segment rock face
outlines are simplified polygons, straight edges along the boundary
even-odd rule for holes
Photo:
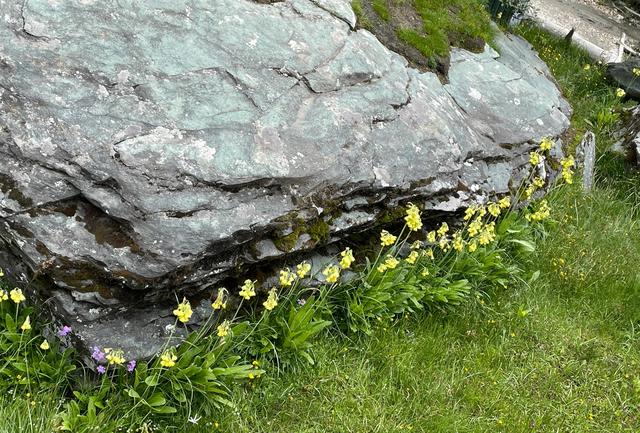
[[[435,75],[408,68],[406,60],[382,46],[367,30],[354,31],[355,18],[347,0],[289,0],[268,5],[248,0],[100,0],[4,0],[0,4],[0,264],[16,282],[38,281],[39,293],[62,323],[70,324],[83,344],[122,347],[133,357],[150,355],[161,343],[168,323],[176,296],[205,294],[226,278],[243,276],[244,269],[272,260],[280,260],[374,226],[394,206],[412,200],[428,211],[454,211],[476,198],[508,192],[510,178],[526,164],[528,151],[544,136],[557,137],[568,127],[569,107],[549,77],[549,71],[523,39],[502,35],[480,55],[455,49],[447,85]]]
[[[640,75],[635,74],[633,70],[640,70],[640,58],[632,58],[624,62],[608,64],[606,74],[612,80],[621,88],[625,90],[627,96],[640,102]]]

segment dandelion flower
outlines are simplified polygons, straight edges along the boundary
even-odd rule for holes
[[[263,304],[264,308],[269,311],[273,310],[278,304],[277,299],[278,301],[278,297],[277,292],[275,288],[272,288],[269,292],[269,294],[267,299]]]
[[[342,258],[340,261],[340,265],[343,269],[349,269],[355,260],[353,253],[351,249],[347,247],[344,251],[341,252],[341,256]]]
[[[296,266],[296,273],[300,279],[304,278],[308,275],[311,270],[311,265],[305,261],[301,263]]]
[[[325,277],[327,282],[331,284],[335,283],[338,281],[340,274],[340,269],[338,266],[334,265],[328,265],[322,272]]]
[[[12,301],[16,304],[19,304],[27,299],[25,297],[23,294],[22,290],[18,288],[14,288],[10,293],[10,297]]]
[[[408,228],[412,231],[417,231],[422,228],[422,224],[420,212],[419,208],[415,205],[410,203],[407,209],[407,213],[404,219]]]
[[[39,345],[40,349],[45,350],[45,351],[50,349],[50,345],[46,339]]]
[[[393,245],[396,241],[397,237],[391,234],[386,230],[382,230],[380,236],[381,244],[383,247]]]
[[[246,300],[248,300],[256,295],[255,288],[255,281],[254,281],[247,279],[244,283],[240,290],[239,295]]]

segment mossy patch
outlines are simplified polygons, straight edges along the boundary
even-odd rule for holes
[[[477,52],[484,48],[485,42],[490,43],[494,36],[495,31],[491,25],[490,17],[483,2],[476,0],[452,0],[447,2],[440,0],[355,0],[352,4],[360,28],[366,28],[376,35],[384,45],[407,58],[411,65],[422,70],[436,70],[445,76],[448,71],[450,47],[455,46]]]

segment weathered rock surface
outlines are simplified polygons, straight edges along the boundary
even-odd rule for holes
[[[621,88],[626,92],[627,96],[640,102],[640,76],[634,73],[634,69],[639,71],[640,67],[640,58],[631,58],[623,63],[614,63],[608,64],[606,74],[612,80]]]
[[[390,208],[409,199],[429,210],[454,211],[474,199],[508,192],[510,178],[526,165],[528,151],[544,136],[558,137],[568,126],[569,107],[552,81],[548,70],[522,38],[502,35],[480,55],[455,49],[447,85],[435,75],[408,68],[406,60],[385,48],[368,31],[354,31],[355,18],[347,0],[290,0],[266,5],[247,0],[118,0],[0,0],[0,251],[0,266],[7,267],[13,279],[28,282],[37,278],[41,295],[84,344],[126,348],[129,357],[150,355],[166,335],[172,309],[162,301],[206,292],[225,278],[242,275],[248,266],[306,251],[375,225]]]

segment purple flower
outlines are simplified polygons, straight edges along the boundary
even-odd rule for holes
[[[132,373],[136,366],[136,360],[131,360],[127,365],[127,371]]]
[[[68,326],[64,325],[58,332],[58,334],[60,337],[64,337],[66,336],[70,333],[72,332],[72,328]]]
[[[102,351],[101,351],[99,347],[95,346],[94,348],[93,346],[93,351],[91,356],[95,361],[99,362],[104,361],[106,360],[105,355],[106,354]]]
[[[97,368],[97,370],[98,374],[102,374],[101,375],[105,373],[106,371],[106,370],[105,366],[101,365],[100,364]]]
[[[306,302],[306,300],[304,299],[299,299],[298,298],[297,303],[300,306],[304,306]]]

